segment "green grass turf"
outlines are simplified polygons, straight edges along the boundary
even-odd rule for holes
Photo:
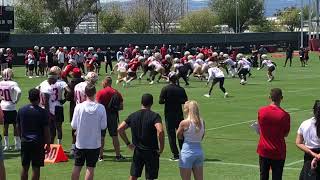
[[[282,105],[291,115],[291,131],[287,140],[287,147],[288,151],[284,173],[284,179],[287,180],[297,179],[299,174],[302,162],[292,163],[303,159],[303,153],[295,147],[295,138],[297,129],[301,122],[312,116],[311,112],[311,108],[315,99],[319,99],[319,80],[320,76],[319,72],[320,64],[317,54],[311,54],[311,59],[308,67],[302,68],[298,59],[294,59],[293,67],[282,68],[284,59],[275,59],[278,65],[275,75],[276,77],[272,83],[267,82],[266,73],[266,69],[258,71],[253,69],[253,77],[248,79],[248,85],[242,87],[239,83],[239,79],[226,79],[225,86],[231,97],[225,100],[222,93],[216,85],[213,96],[209,100],[203,96],[208,90],[204,83],[196,79],[191,79],[191,86],[186,89],[189,98],[198,101],[200,105],[201,115],[206,122],[207,131],[203,143],[203,147],[205,154],[205,159],[204,169],[205,179],[213,179],[217,180],[232,179],[254,180],[259,178],[258,158],[256,151],[258,136],[249,128],[250,120],[256,120],[258,107],[269,104],[268,95],[270,88],[279,87],[283,89],[284,93],[284,100]],[[157,103],[159,94],[161,89],[166,83],[155,84],[151,86],[147,84],[146,80],[140,81],[134,81],[131,87],[127,88],[114,85],[124,96],[124,111],[121,112],[121,122],[130,113],[140,109],[140,98],[142,94],[148,92],[153,94],[155,98],[155,103],[152,109],[163,116],[163,107]],[[127,178],[129,174],[131,153],[125,146],[121,140],[122,147],[121,151],[129,160],[125,162],[114,162],[114,154],[110,137],[106,137],[105,161],[97,164],[95,175],[95,179],[101,179],[122,180]],[[41,179],[45,180],[70,179],[73,163],[71,158],[68,162],[64,163],[46,165],[42,170],[41,175]],[[178,163],[168,161],[171,155],[167,139],[166,140],[165,150],[161,157],[159,180],[175,180],[180,178],[179,173]],[[24,68],[15,68],[15,80],[19,82],[23,94],[18,106],[19,107],[27,103],[27,90],[36,86],[44,79],[38,78],[30,80],[24,77]],[[5,163],[8,180],[14,180],[19,179],[20,165],[20,160],[19,153],[15,152],[5,152]],[[65,150],[69,151],[71,140],[71,130],[69,121],[68,110],[68,102],[65,106],[65,122],[63,126],[64,137],[63,140],[63,146]],[[98,90],[102,86],[98,84]]]

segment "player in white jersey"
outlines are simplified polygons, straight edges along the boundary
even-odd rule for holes
[[[265,54],[264,53],[261,57],[263,60],[261,64],[261,67],[257,69],[259,70],[263,68],[265,67],[263,66],[267,66],[268,70],[267,77],[268,75],[268,82],[270,82],[275,79],[274,78],[273,71],[275,70],[276,64],[271,60],[267,58],[269,57]]]
[[[85,77],[85,81],[83,82],[81,82],[74,87],[74,102],[75,100],[76,104],[79,104],[85,101],[86,100],[85,89],[88,84],[91,84],[95,85],[98,80],[98,74],[97,74],[94,72],[88,72],[88,73]],[[76,138],[75,134],[75,130],[72,130],[72,143],[71,148],[70,155],[73,155],[74,154]]]
[[[208,76],[207,86],[212,80],[212,83],[210,88],[209,93],[204,95],[206,97],[210,97],[214,86],[216,84],[219,82],[219,86],[221,90],[224,94],[225,99],[227,96],[228,98],[228,93],[226,91],[224,87],[224,81],[225,77],[223,72],[216,63],[212,63],[214,64],[211,64],[209,69],[208,70],[209,78]]]
[[[21,145],[20,138],[18,134],[18,131],[16,127],[16,115],[17,117],[16,105],[19,100],[21,96],[21,90],[16,82],[12,81],[13,75],[13,70],[8,68],[3,70],[2,75],[3,80],[0,83],[0,95],[2,100],[1,101],[1,108],[3,112],[4,116],[4,127],[3,131],[4,139],[4,149],[5,151],[10,149],[8,133],[9,125],[12,124],[14,128],[14,130],[15,150],[19,150],[21,149]]]
[[[49,72],[48,75],[48,79],[44,81],[37,87],[40,91],[40,105],[49,112],[49,120],[50,134],[51,140],[50,138],[50,143],[53,144],[56,133],[55,135],[56,129],[55,131],[56,127],[54,116],[55,114],[55,102],[58,98],[58,89],[54,88],[55,87],[51,85],[53,85],[57,82],[58,78],[58,74],[57,74],[53,72]]]
[[[55,66],[50,69],[50,72],[54,73],[58,75],[58,79],[56,83],[52,84],[51,83],[52,90],[53,88],[54,96],[55,98],[53,103],[54,105],[54,118],[56,127],[57,137],[58,137],[57,142],[58,144],[62,144],[62,124],[64,121],[64,112],[63,105],[65,102],[64,92],[70,93],[70,90],[66,82],[61,80],[60,78],[61,74],[61,70],[59,67]]]
[[[194,69],[193,70],[193,76],[196,76],[200,78],[202,75],[202,67],[204,63],[203,59],[204,57],[205,56],[201,53],[199,53],[196,57],[196,59],[193,65]]]
[[[125,58],[122,56],[119,57],[119,62],[115,65],[111,73],[113,73],[117,68],[118,76],[116,83],[117,84],[123,81],[124,81],[127,76],[128,65],[125,61]]]
[[[238,65],[238,75],[241,80],[240,79],[240,84],[245,85],[247,82],[247,77],[246,77],[249,72],[251,68],[251,63],[243,57],[243,54],[238,54],[237,57],[238,60],[239,58]]]
[[[223,62],[224,66],[225,64],[226,70],[229,74],[230,72],[231,77],[235,77],[237,69],[236,68],[237,63],[230,58],[229,59],[229,55],[228,54],[224,54],[223,56],[225,60]]]
[[[159,82],[162,77],[166,77],[163,75],[165,74],[165,70],[161,63],[161,58],[162,58],[161,54],[157,52],[158,53],[155,53],[154,57],[155,57],[152,62],[147,66],[152,67],[153,67],[152,75],[151,80],[152,81],[148,84],[153,84],[155,79],[155,76],[158,74],[160,74],[158,79],[157,82]]]

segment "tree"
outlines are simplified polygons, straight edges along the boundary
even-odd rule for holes
[[[300,11],[302,10],[295,8],[297,7],[292,7],[288,8],[284,8],[283,10],[277,10],[279,11],[275,14],[279,20],[282,25],[286,26],[287,30],[292,32],[296,30],[294,29],[300,28],[301,24],[300,19]]]
[[[180,1],[178,0],[149,0],[151,4],[152,8],[152,12],[153,18],[155,24],[159,29],[161,33],[164,33],[169,32],[170,25],[176,21],[177,21],[180,15]]]
[[[22,2],[21,0],[20,2],[16,4],[15,8],[16,20],[16,25],[18,29],[20,32],[29,33],[41,33],[48,32],[49,28],[48,27],[50,23],[46,13],[43,11],[44,7],[44,5],[41,1],[37,0],[25,0]]]
[[[111,7],[106,10],[101,12],[99,18],[101,30],[102,32],[113,33],[122,27],[124,22],[124,18],[121,8],[118,4],[112,4]]]
[[[122,30],[125,32],[132,33],[145,33],[149,31],[150,27],[149,20],[148,9],[145,7],[138,4],[135,7],[130,10],[125,19],[125,21],[124,26]]]
[[[237,3],[238,5],[238,22],[239,32],[243,32],[243,31],[247,30],[250,25],[255,25],[263,19],[264,15],[264,4],[263,0],[211,0],[210,2],[209,0],[209,5],[213,11],[217,16],[220,24],[224,24],[230,26],[234,31],[238,28],[236,28],[237,14],[236,12],[237,8]]]
[[[263,20],[257,25],[250,26],[250,31],[255,32],[270,32],[281,31],[281,29],[280,29],[278,24],[274,21],[270,20],[263,19],[265,20]]]
[[[204,10],[195,11],[190,13],[182,19],[181,18],[180,24],[180,28],[179,32],[190,33],[202,33],[213,32],[217,32],[217,28],[215,28],[215,25],[217,25],[217,20],[213,13],[209,10],[208,9],[204,9]]]
[[[46,8],[50,13],[52,21],[53,26],[58,27],[61,33],[64,33],[64,27],[69,27],[70,29],[70,33],[74,33],[75,30],[80,23],[90,18],[90,16],[89,15],[93,14],[97,14],[99,10],[96,3],[99,1],[95,0],[44,0],[46,4],[45,6]]]

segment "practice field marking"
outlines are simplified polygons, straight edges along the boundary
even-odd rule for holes
[[[236,123],[225,125],[213,128],[206,129],[206,131],[208,131],[220,129],[227,127],[235,126],[248,123],[251,122],[253,123],[255,120],[249,120],[251,121],[247,121]]]
[[[299,160],[297,161],[296,161],[286,164],[287,167],[290,166],[297,164],[298,164],[304,161],[305,160]]]

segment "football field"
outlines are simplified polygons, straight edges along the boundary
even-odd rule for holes
[[[266,69],[252,71],[252,77],[248,79],[248,84],[244,86],[240,85],[238,78],[226,78],[225,87],[230,97],[225,99],[217,84],[210,99],[202,96],[208,92],[205,82],[191,77],[190,86],[185,88],[189,99],[198,101],[200,108],[200,113],[206,123],[206,133],[202,144],[205,154],[204,175],[206,180],[257,180],[259,176],[258,156],[256,150],[258,135],[250,128],[250,124],[257,119],[257,111],[259,107],[269,104],[268,93],[271,88],[278,87],[283,90],[284,99],[281,106],[291,114],[291,130],[287,139],[287,157],[284,172],[284,180],[290,180],[297,179],[302,166],[303,154],[295,145],[296,132],[301,122],[311,117],[314,100],[320,99],[320,62],[317,54],[311,53],[309,66],[301,68],[298,58],[294,58],[293,67],[283,67],[284,59],[273,59],[278,66],[275,72],[275,79],[272,83],[267,82]],[[120,114],[120,121],[124,120],[129,114],[139,109],[141,95],[146,92],[153,94],[154,98],[153,110],[161,114],[163,119],[163,106],[158,104],[158,99],[161,89],[167,83],[161,82],[150,86],[144,78],[141,82],[135,81],[127,88],[113,84],[122,94],[124,98],[124,109]],[[105,160],[96,164],[95,179],[102,180],[124,180],[129,176],[130,164],[132,152],[128,150],[121,139],[121,152],[128,159],[124,162],[115,162],[111,138],[106,136]],[[68,162],[55,164],[49,164],[42,168],[40,180],[61,180],[70,179],[74,160],[70,158]],[[178,163],[169,161],[171,154],[167,138],[164,152],[161,156],[159,178],[161,180],[175,180],[180,179]],[[41,78],[28,79],[24,75],[24,67],[14,68],[15,78],[22,90],[22,97],[18,107],[27,103],[27,93],[29,89],[40,84],[45,79]],[[7,179],[12,180],[20,179],[20,154],[16,152],[5,152],[5,163],[7,174]],[[68,101],[65,105],[65,121],[63,127],[63,149],[69,152],[71,141],[71,129],[69,121],[69,104]],[[10,143],[13,144],[12,127],[10,127]],[[97,90],[101,89],[100,81]],[[83,180],[84,169],[81,176]],[[100,80],[105,77],[100,76]]]

